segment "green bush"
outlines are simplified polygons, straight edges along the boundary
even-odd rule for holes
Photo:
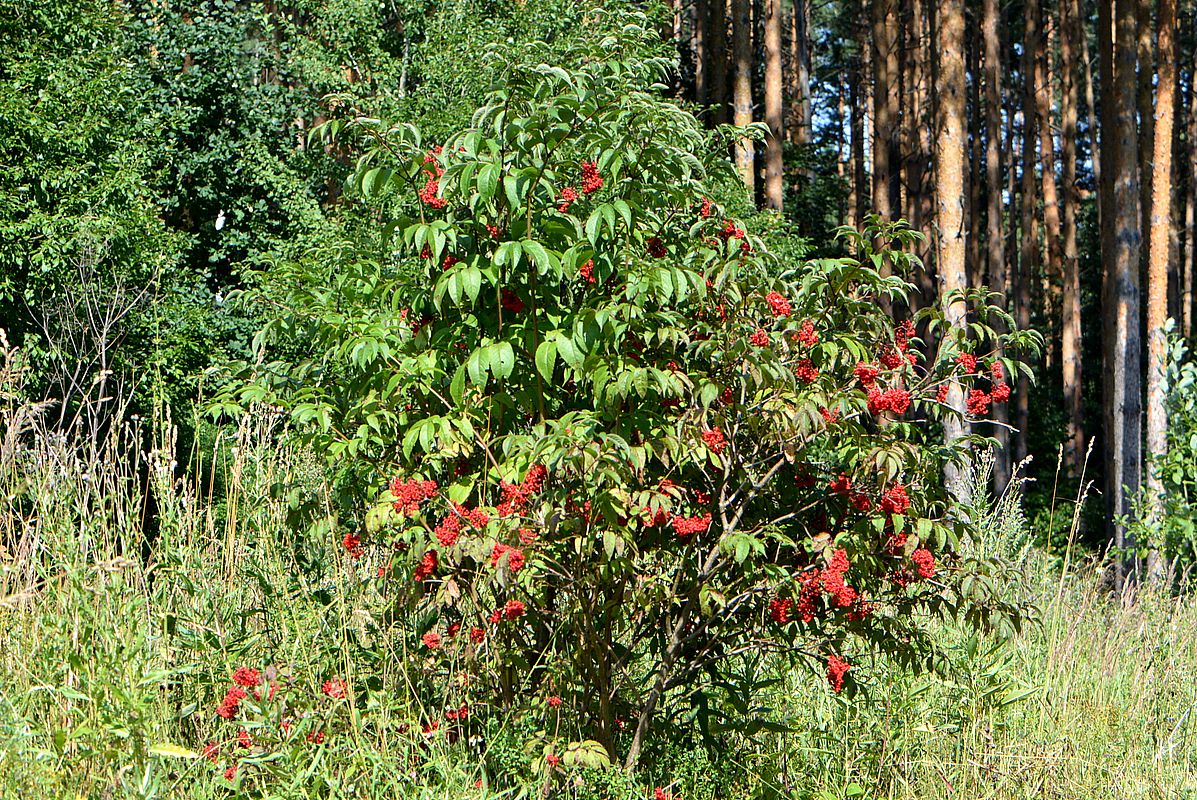
[[[921,361],[914,323],[896,324],[877,299],[903,297],[916,262],[905,249],[917,236],[900,224],[846,234],[859,257],[783,264],[708,198],[705,182],[730,170],[723,153],[691,115],[659,96],[668,62],[636,56],[648,35],[641,21],[595,44],[576,70],[542,64],[512,66],[468,127],[433,147],[415,127],[355,115],[332,119],[318,133],[367,142],[353,184],[385,217],[385,257],[365,260],[349,249],[274,268],[253,296],[276,310],[260,342],[288,356],[253,368],[254,381],[229,384],[213,410],[232,413],[258,403],[285,409],[306,443],[372,487],[370,507],[341,522],[342,558],[377,595],[371,619],[392,638],[425,717],[423,728],[465,738],[497,716],[526,728],[525,758],[546,787],[565,770],[639,761],[651,731],[715,740],[729,732],[768,729],[753,702],[768,683],[750,665],[761,649],[824,673],[836,692],[869,685],[865,663],[878,652],[911,669],[935,666],[922,618],[929,614],[1014,630],[1021,610],[999,591],[1002,561],[959,551],[970,524],[954,511],[941,476],[948,463],[963,462],[974,438],[943,446],[933,423],[950,412],[941,389],[961,385],[977,418],[1009,395],[1005,377],[1020,365],[992,353],[1035,344],[1032,335],[995,333],[986,293],[965,293],[976,320],[967,330],[946,330],[939,309],[925,309],[917,318],[943,342],[928,364]]]

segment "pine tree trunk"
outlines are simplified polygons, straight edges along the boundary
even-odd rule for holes
[[[1171,176],[1173,119],[1176,77],[1175,54],[1175,0],[1159,0],[1157,26],[1158,68],[1152,165],[1153,170],[1148,255],[1147,302],[1146,312],[1148,337],[1146,435],[1149,467],[1145,476],[1150,514],[1157,521],[1163,513],[1163,484],[1151,463],[1165,456],[1167,443],[1167,344],[1166,333],[1172,190]],[[1147,574],[1150,579],[1162,576],[1163,564],[1159,550],[1153,550],[1148,555]]]
[[[966,46],[968,62],[968,96],[966,136],[969,142],[968,207],[968,237],[966,263],[968,286],[981,286],[984,282],[984,265],[981,257],[982,187],[981,179],[984,157],[980,118],[981,113],[980,88],[980,63],[982,42],[975,36],[966,37]]]
[[[1136,94],[1139,117],[1138,160],[1140,199],[1140,212],[1142,217],[1141,234],[1145,236],[1150,227],[1151,187],[1152,170],[1151,163],[1154,148],[1153,101],[1152,81],[1153,77],[1153,59],[1152,0],[1137,0],[1136,10],[1137,90]],[[1141,257],[1146,255],[1141,251]]]
[[[1002,94],[1002,52],[999,30],[1001,25],[999,0],[983,0],[982,15],[982,36],[984,44],[985,114],[985,166],[987,207],[986,216],[986,257],[989,287],[1002,294],[1001,305],[1006,306],[1006,297],[1010,291],[1004,244],[1003,223]],[[994,409],[995,426],[994,435],[998,442],[994,465],[994,490],[999,495],[1005,491],[1012,469],[1009,450],[1008,411],[1007,404],[998,404]],[[1006,327],[998,321],[999,333]]]
[[[934,173],[937,217],[939,232],[937,251],[942,297],[948,298],[951,292],[966,288],[967,280],[965,259],[966,253],[964,210],[964,159],[966,147],[964,21],[964,0],[940,0],[937,18],[936,55]],[[949,445],[968,433],[968,425],[964,417],[964,396],[959,384],[952,383],[946,402],[955,412],[945,419],[945,440]],[[949,301],[945,299],[945,317],[949,326],[961,331],[967,324],[965,303],[958,293]],[[959,499],[963,500],[967,491],[956,468],[952,467],[945,476],[949,489]]]
[[[1102,88],[1103,129],[1109,133],[1102,141],[1102,173],[1108,190],[1103,223],[1103,294],[1106,443],[1106,498],[1113,545],[1120,550],[1114,577],[1119,590],[1138,573],[1134,559],[1124,560],[1121,554],[1134,547],[1133,536],[1118,519],[1133,513],[1132,500],[1139,490],[1141,473],[1141,394],[1140,281],[1141,215],[1135,104],[1116,100],[1136,96],[1136,0],[1116,0],[1113,11],[1114,39],[1099,55],[1103,63]],[[1109,42],[1108,16],[1104,25],[1099,17],[1099,34]],[[1108,15],[1106,3],[1100,3],[1099,14]]]
[[[811,143],[812,110],[810,90],[810,68],[809,15],[808,0],[794,0],[791,16],[791,74],[792,78],[791,101],[794,105],[795,111],[789,133],[790,140],[801,148]]]
[[[751,0],[732,0],[732,44],[735,73],[733,98],[734,108],[734,125],[747,127],[753,120],[752,83],[752,35]],[[735,145],[736,163],[751,202],[755,197],[754,152],[752,142],[740,139]]]
[[[1062,234],[1058,187],[1056,179],[1054,141],[1052,134],[1052,108],[1053,88],[1050,64],[1053,51],[1053,33],[1042,7],[1038,7],[1039,29],[1043,32],[1038,42],[1041,53],[1036,60],[1036,112],[1039,141],[1045,247],[1045,259],[1043,281],[1044,316],[1048,319],[1057,319],[1060,302],[1056,288],[1062,285]],[[1055,365],[1054,337],[1048,335],[1047,360],[1049,365]],[[1027,13],[1031,13],[1032,3],[1027,4]]]
[[[928,234],[934,215],[933,202],[934,194],[929,184],[931,179],[931,133],[930,120],[927,15],[924,0],[909,0],[909,8],[905,24],[906,29],[903,134],[905,142],[903,157],[905,180],[904,215],[914,229]],[[928,243],[919,243],[914,250],[925,266],[917,275],[918,294],[915,299],[914,307],[936,302],[937,294],[933,261]]]
[[[1089,45],[1089,39],[1084,24],[1084,7],[1083,2],[1078,6],[1081,13],[1079,18],[1081,57],[1084,82],[1084,94],[1086,106],[1091,160],[1095,186],[1100,186],[1102,178],[1101,165],[1101,160],[1099,156],[1099,129],[1097,117],[1097,108],[1094,90],[1092,60]],[[1099,226],[1101,209],[1099,204]]]
[[[703,29],[703,65],[705,100],[710,109],[709,116],[711,123],[717,125],[727,122],[728,75],[727,28],[727,0],[704,0]]]
[[[1061,360],[1063,393],[1069,422],[1064,452],[1065,468],[1071,477],[1078,477],[1084,453],[1081,319],[1079,262],[1077,236],[1077,217],[1079,202],[1076,180],[1077,158],[1077,111],[1078,97],[1075,59],[1075,45],[1084,34],[1079,15],[1078,0],[1061,0],[1060,59],[1062,84],[1061,101],[1061,123],[1063,210],[1063,263]]]
[[[1184,229],[1186,242],[1183,263],[1180,273],[1182,277],[1181,298],[1181,330],[1186,339],[1193,335],[1194,300],[1193,293],[1195,275],[1194,266],[1197,261],[1197,47],[1194,47],[1195,62],[1191,65],[1190,80],[1187,95],[1187,176]]]
[[[765,91],[765,120],[770,132],[766,144],[765,202],[768,208],[781,212],[783,205],[783,166],[784,116],[782,52],[782,16],[780,0],[765,0],[764,9]]]
[[[1020,219],[1020,258],[1015,282],[1016,286],[1015,315],[1019,328],[1030,328],[1032,298],[1031,289],[1039,270],[1038,218],[1036,213],[1038,184],[1035,173],[1035,165],[1038,160],[1037,103],[1039,71],[1036,66],[1039,43],[1037,3],[1031,0],[1025,6],[1024,48],[1022,62],[1024,85],[1022,108]],[[1020,375],[1015,401],[1016,408],[1015,461],[1021,463],[1028,454],[1027,433],[1029,422],[1029,381]]]
[[[898,55],[897,40],[898,28],[896,0],[872,0],[873,80],[874,127],[873,144],[873,211],[886,221],[892,221],[900,208],[898,133],[897,85],[898,81]]]
[[[855,227],[861,228],[868,209],[870,193],[865,159],[868,100],[869,50],[867,32],[860,16],[864,9],[857,5],[857,13],[849,22],[854,32],[857,46],[857,54],[852,63],[852,74],[850,78],[850,106],[852,149]]]

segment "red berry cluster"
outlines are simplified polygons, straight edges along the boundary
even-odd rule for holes
[[[769,616],[776,624],[786,624],[794,619],[794,601],[789,598],[774,598],[770,601],[769,608]]]
[[[788,316],[792,310],[790,302],[782,295],[775,291],[771,291],[766,295],[766,300],[774,317],[779,318]]]
[[[854,369],[854,375],[865,388],[871,388],[875,383],[880,371],[876,366],[863,362],[859,362]]]
[[[908,390],[900,388],[892,388],[883,392],[875,386],[867,392],[868,407],[870,412],[874,415],[889,411],[899,414],[905,413],[910,408],[911,395]]]
[[[970,391],[966,401],[967,412],[971,415],[978,416],[982,416],[986,414],[992,401],[991,396],[982,390],[974,388]]]
[[[901,484],[895,484],[884,492],[881,497],[879,505],[882,511],[891,514],[905,514],[910,506],[910,500],[906,491],[906,487]]]
[[[581,163],[581,190],[584,195],[589,195],[598,190],[603,186],[603,180],[599,173],[597,164],[592,161],[585,161]]]
[[[436,571],[438,564],[438,556],[436,550],[428,550],[424,554],[419,564],[412,575],[417,582],[422,582],[429,579]]]
[[[798,340],[804,347],[812,347],[819,342],[819,336],[815,329],[812,321],[808,319],[803,321],[797,335]]]
[[[489,515],[479,509],[470,509],[463,505],[454,503],[449,513],[447,513],[433,532],[441,546],[448,548],[455,545],[461,533],[463,520],[475,529],[480,530],[486,526],[490,520]]]
[[[508,600],[504,606],[493,611],[488,619],[491,624],[497,624],[504,620],[512,621],[521,617],[526,613],[526,607],[523,602],[516,600]]]
[[[768,332],[759,327],[749,336],[749,343],[756,347],[768,347],[771,342]]]
[[[523,552],[518,548],[501,543],[496,543],[493,548],[490,558],[490,563],[492,568],[497,568],[502,560],[506,557],[506,566],[511,573],[518,573],[525,563],[525,557]]]
[[[911,560],[915,563],[919,577],[923,579],[931,579],[936,573],[936,565],[935,560],[931,552],[925,548],[919,548],[912,553]]]
[[[424,186],[419,192],[420,200],[433,209],[443,209],[447,204],[447,199],[438,196],[439,190],[439,177],[443,176],[444,172],[436,157],[443,151],[440,146],[435,146],[424,158],[424,164],[431,164],[434,174],[428,178]]]
[[[725,449],[727,442],[725,437],[720,427],[714,427],[703,432],[702,437],[703,441],[711,450],[717,454],[721,454]]]
[[[692,517],[673,516],[671,520],[671,524],[677,535],[681,538],[686,539],[696,534],[700,534],[705,532],[709,529],[712,519],[712,515],[709,511],[700,516]]]
[[[846,673],[851,669],[851,665],[837,655],[833,654],[828,657],[827,666],[827,673],[828,681],[833,690],[838,693],[842,690]]]
[[[818,377],[820,373],[809,358],[805,358],[800,360],[793,370],[795,377],[804,384],[809,384],[814,382]]]
[[[595,284],[596,282],[593,272],[594,267],[593,260],[589,260],[579,268],[579,273],[584,280],[590,284]]]
[[[646,248],[649,255],[658,259],[666,257],[668,251],[660,237],[654,236],[646,239]]]
[[[261,678],[259,669],[241,666],[235,669],[232,678],[234,684],[243,687],[255,687],[261,684]]]
[[[566,213],[572,203],[579,198],[578,192],[572,187],[565,187],[562,191],[559,197],[558,210],[561,213]]]
[[[238,685],[233,685],[227,690],[226,694],[216,712],[219,716],[225,719],[232,719],[236,714],[239,709],[241,701],[247,697],[247,693],[245,689]]]
[[[845,550],[841,548],[834,551],[830,564],[822,571],[821,582],[823,591],[832,596],[832,599],[836,606],[843,608],[851,607],[858,601],[858,593],[854,588],[846,584],[844,580],[844,575],[851,566]]]
[[[391,494],[395,498],[394,509],[398,514],[411,515],[418,513],[421,503],[436,496],[438,491],[438,486],[436,482],[431,480],[421,480],[413,478],[403,481],[398,476],[391,480],[389,487]]]
[[[342,545],[345,550],[352,558],[357,559],[361,557],[364,553],[364,549],[360,537],[350,532],[345,534],[342,540]]]
[[[526,507],[531,498],[541,491],[547,475],[547,470],[542,464],[536,464],[531,467],[522,482],[518,484],[512,484],[502,480],[499,485],[502,500],[496,508],[497,512],[501,517],[505,517],[521,513]]]

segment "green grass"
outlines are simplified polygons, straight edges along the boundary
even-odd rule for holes
[[[469,744],[420,733],[422,713],[387,653],[403,637],[389,637],[368,620],[362,582],[332,557],[338,534],[327,528],[300,535],[288,525],[287,486],[327,499],[320,471],[304,454],[278,445],[280,430],[267,415],[248,420],[216,445],[227,465],[224,489],[215,493],[168,461],[170,426],[122,427],[98,439],[54,437],[45,430],[33,408],[0,400],[0,797],[191,798],[246,796],[355,798],[541,796],[545,785],[534,776],[511,782],[484,772]],[[715,753],[686,742],[656,741],[643,776],[587,772],[555,795],[643,797],[665,784],[686,800],[729,796],[819,798],[1197,798],[1197,602],[1148,592],[1132,600],[1111,596],[1087,562],[1062,573],[1055,559],[1022,547],[1023,582],[1006,589],[1040,597],[1041,619],[1006,644],[943,627],[942,674],[913,677],[882,663],[861,666],[868,693],[851,700],[831,694],[819,675],[778,672],[769,660],[755,664],[763,682],[776,678],[752,713],[789,729],[755,735],[728,733]],[[323,748],[299,743],[262,754],[244,773],[272,776],[268,793],[256,779],[234,786],[220,777],[225,766],[172,754],[163,744],[196,751],[211,739],[228,746],[237,729],[214,715],[232,669],[243,663],[278,664],[296,697],[316,698],[291,708],[297,727],[327,724],[333,733]],[[510,720],[486,728],[491,764],[526,765],[529,720]],[[336,674],[369,689],[349,708],[320,705],[319,681]],[[992,522],[993,547],[1019,548],[1017,509],[1004,508]],[[157,499],[159,527],[146,531],[142,511],[149,493]]]

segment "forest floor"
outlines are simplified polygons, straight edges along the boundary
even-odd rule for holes
[[[0,454],[0,628],[0,797],[518,797],[519,791],[498,792],[462,744],[421,745],[413,752],[398,710],[365,709],[373,722],[351,733],[351,746],[328,747],[316,757],[283,753],[244,768],[276,776],[270,793],[239,793],[221,775],[226,766],[187,756],[221,734],[214,710],[235,664],[271,660],[298,675],[357,658],[362,682],[394,680],[381,662],[376,676],[363,675],[360,658],[366,639],[353,598],[338,582],[297,588],[300,548],[285,537],[287,506],[276,486],[314,471],[311,461],[275,444],[268,428],[243,429],[228,442],[224,497],[177,478],[180,468],[118,431],[91,451],[40,434]],[[1197,798],[1197,599],[1144,593],[1132,602],[1111,596],[1087,562],[1062,571],[1058,559],[1027,546],[1020,551],[1025,585],[1009,589],[1036,595],[1041,615],[1004,644],[945,626],[941,633],[947,667],[943,675],[914,677],[883,664],[867,665],[869,691],[852,700],[830,693],[821,677],[759,666],[769,685],[750,714],[770,718],[777,730],[725,738],[726,749],[712,754],[671,756],[670,790],[685,800],[724,797],[732,786],[742,796],[810,798]],[[142,458],[158,499],[158,527],[142,552],[143,477],[137,459]],[[435,767],[436,781],[417,781],[394,765],[416,760]],[[604,797],[584,776],[563,796]],[[656,780],[605,795],[644,798],[661,779]]]

